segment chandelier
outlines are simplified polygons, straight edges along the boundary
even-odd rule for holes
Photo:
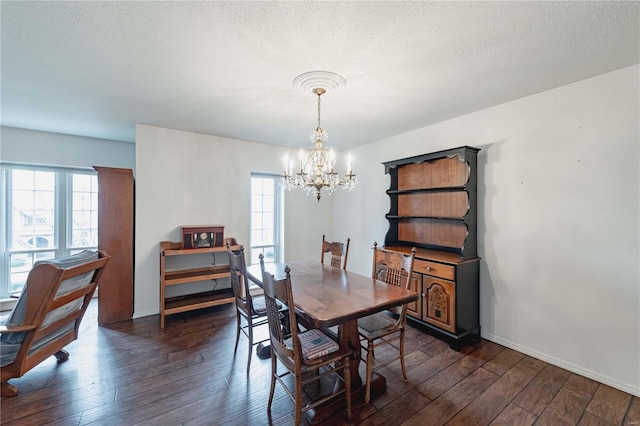
[[[323,144],[328,141],[328,133],[321,128],[321,95],[327,92],[324,87],[316,87],[311,91],[318,96],[317,116],[317,128],[311,132],[310,137],[313,146],[306,154],[301,148],[297,166],[295,159],[289,157],[288,152],[285,156],[285,167],[283,179],[284,187],[289,190],[296,188],[304,189],[308,196],[315,195],[319,203],[321,195],[330,195],[338,188],[351,190],[357,185],[357,179],[352,170],[352,158],[349,153],[347,161],[346,173],[342,179],[334,169],[336,157],[333,149],[328,150]],[[313,72],[301,75],[294,80],[294,84],[304,76],[309,77]],[[298,171],[294,172],[295,167],[299,167]],[[325,78],[328,73],[322,72]],[[307,79],[313,83],[318,81]]]

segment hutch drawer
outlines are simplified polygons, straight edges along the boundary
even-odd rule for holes
[[[438,263],[425,260],[416,259],[414,262],[414,266],[413,271],[417,273],[425,274],[449,280],[455,280],[455,267],[453,266]]]

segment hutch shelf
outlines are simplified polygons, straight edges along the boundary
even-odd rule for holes
[[[173,262],[169,259],[176,259],[192,265],[189,261],[200,262],[203,254],[210,253],[215,257],[215,253],[226,252],[227,248],[222,246],[192,249],[182,249],[182,242],[176,242],[162,241],[160,245],[160,311],[161,329],[165,324],[165,316],[235,302],[232,288],[224,288],[170,297],[166,296],[166,289],[171,286],[192,284],[212,280],[224,279],[230,277],[230,271],[228,263],[217,265],[200,265],[174,269],[171,263],[182,264],[178,261]],[[231,250],[239,250],[241,245],[232,245]]]
[[[386,173],[390,175],[390,187],[387,193],[390,199],[390,210],[386,217],[389,223],[389,229],[385,238],[385,248],[409,253],[413,246],[417,249],[411,284],[412,289],[421,294],[421,299],[409,305],[408,312],[409,317],[449,341],[452,347],[459,347],[463,338],[480,335],[479,312],[479,258],[477,254],[477,154],[480,149],[465,146],[383,163]]]

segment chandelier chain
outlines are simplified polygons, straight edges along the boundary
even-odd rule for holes
[[[321,127],[321,94],[322,93],[318,92],[318,109],[317,107],[318,113],[318,117],[317,121],[318,125],[317,126],[319,130]]]

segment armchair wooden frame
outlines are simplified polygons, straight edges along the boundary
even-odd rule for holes
[[[392,318],[387,312],[381,312],[362,318],[358,320],[358,331],[363,344],[362,349],[366,351],[366,383],[365,400],[368,404],[370,399],[371,379],[373,370],[388,364],[399,359],[401,363],[401,367],[404,381],[407,382],[407,377],[404,358],[404,342],[406,323],[407,303],[393,309],[393,313],[397,315],[397,319]],[[373,263],[372,278],[383,281],[390,285],[409,289],[416,249],[412,249],[410,254],[381,249],[374,242],[373,253]],[[375,348],[384,345],[389,345],[398,350],[398,355],[378,362],[375,361]]]
[[[346,244],[339,242],[327,242],[325,239],[325,234],[322,237],[322,242],[321,263],[324,264],[325,253],[331,253],[331,266],[339,268],[342,267],[345,271],[347,267],[348,256],[349,252],[350,238],[347,238]]]
[[[19,325],[0,325],[0,333],[3,339],[3,359],[10,347],[20,345],[12,360],[1,367],[1,397],[11,397],[18,394],[18,389],[7,381],[22,376],[49,356],[54,355],[60,363],[68,359],[69,353],[62,348],[78,338],[79,326],[93,295],[110,256],[99,250],[97,259],[87,261],[76,266],[66,268],[45,262],[34,265],[28,276],[23,293],[14,309],[24,309],[24,317]],[[61,285],[68,280],[86,275],[80,286],[69,291]]]

